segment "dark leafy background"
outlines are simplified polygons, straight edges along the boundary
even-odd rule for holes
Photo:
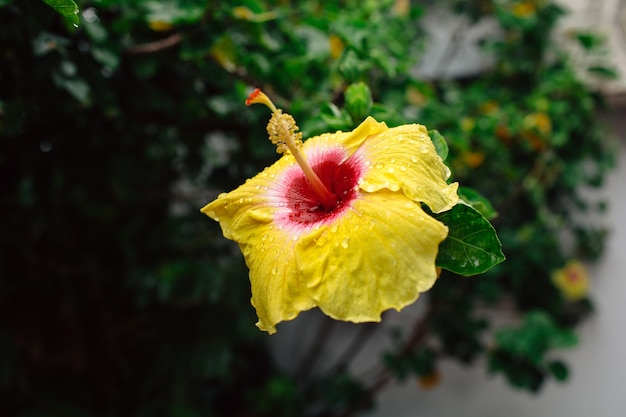
[[[553,285],[549,275],[572,258],[592,261],[601,254],[605,231],[581,219],[605,206],[585,199],[582,190],[600,186],[605,173],[612,165],[611,144],[595,113],[602,100],[581,82],[568,57],[551,39],[563,10],[549,1],[439,1],[473,23],[483,18],[495,19],[502,31],[480,43],[496,59],[493,68],[479,76],[458,80],[424,81],[412,75],[411,68],[423,58],[425,4],[400,1],[309,1],[295,6],[283,1],[244,0],[240,2],[119,0],[78,1],[78,16],[71,1],[0,0],[0,202],[3,218],[0,228],[0,414],[8,416],[347,416],[374,404],[375,394],[393,378],[424,378],[436,373],[438,360],[451,358],[470,364],[487,357],[488,371],[503,374],[513,386],[538,392],[547,378],[567,379],[567,365],[554,356],[553,349],[574,345],[574,329],[592,310],[591,299],[568,302]],[[252,86],[261,87],[297,119],[306,135],[353,127],[369,114],[392,125],[416,121],[439,131],[448,142],[453,179],[478,192],[467,191],[463,198],[495,225],[507,260],[480,277],[464,278],[445,271],[425,302],[427,311],[408,333],[395,333],[395,349],[381,355],[381,374],[373,380],[357,380],[340,366],[324,375],[305,377],[276,368],[265,346],[266,335],[255,329],[246,270],[237,248],[221,237],[218,226],[197,211],[220,191],[230,190],[276,158],[265,137],[266,111],[241,106]],[[595,53],[602,39],[593,33],[574,33],[568,41],[580,50]],[[520,319],[496,328],[490,311]],[[612,70],[595,61],[587,68],[596,75],[613,76]],[[362,326],[358,343],[369,337],[371,326]]]

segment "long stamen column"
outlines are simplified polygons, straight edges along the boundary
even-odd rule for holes
[[[255,89],[250,95],[246,101],[246,105],[256,104],[257,103],[266,105],[272,112],[272,116],[267,126],[267,130],[269,137],[273,144],[277,146],[277,153],[282,154],[288,150],[294,157],[304,174],[312,189],[318,198],[321,205],[327,210],[333,209],[337,203],[337,199],[322,182],[305,158],[300,149],[302,145],[302,134],[291,115],[283,113],[281,109],[276,108],[268,96],[258,89]]]

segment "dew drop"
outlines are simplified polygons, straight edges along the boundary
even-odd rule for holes
[[[276,267],[274,267],[273,269],[272,267],[271,274],[273,275],[277,275],[278,271]]]
[[[415,156],[411,156],[411,158],[410,158],[412,162],[416,163],[418,162],[418,158]]]
[[[427,146],[426,145],[422,145],[421,147],[420,145],[420,152],[426,154],[424,153],[428,153],[429,150]]]
[[[294,242],[298,240],[299,239],[299,235],[294,235],[292,238],[292,239]]]
[[[342,242],[341,241],[341,246],[345,249],[347,249],[349,246],[349,240],[348,238],[344,238]]]
[[[406,172],[407,170],[408,169],[404,166],[400,166],[400,170],[403,172]]]
[[[375,166],[376,169],[382,169],[384,166],[384,164],[382,163],[376,163]]]
[[[332,233],[336,233],[338,229],[338,227],[335,223],[330,229],[330,230]]]
[[[395,171],[396,170],[392,167],[390,167],[389,169],[388,167],[388,172],[390,173],[394,173]]]

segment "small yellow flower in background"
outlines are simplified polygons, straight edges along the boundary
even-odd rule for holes
[[[480,110],[483,114],[490,115],[496,113],[500,108],[499,104],[495,101],[491,100],[484,103],[480,106]]]
[[[567,263],[564,267],[553,272],[552,280],[556,287],[561,291],[565,298],[571,301],[576,301],[586,297],[589,291],[590,283],[588,272],[584,265],[580,261],[572,260]]]
[[[474,129],[475,125],[475,120],[472,118],[468,117],[464,117],[461,121],[460,125],[462,130],[468,132]]]
[[[471,168],[476,168],[483,164],[485,158],[485,154],[481,152],[477,151],[475,152],[466,152],[462,154],[462,159],[465,165]]]
[[[513,5],[512,10],[513,15],[519,18],[526,18],[531,16],[535,14],[536,10],[536,6],[534,2],[529,0],[517,2]]]
[[[275,19],[278,15],[273,11],[261,13],[256,13],[247,7],[243,6],[237,6],[232,9],[232,13],[235,18],[248,21],[260,23]]]
[[[422,202],[436,213],[448,210],[458,203],[457,183],[447,184],[450,172],[438,155],[425,127],[414,124],[390,128],[370,117],[351,132],[326,133],[309,139],[303,143],[294,119],[275,107],[265,94],[255,89],[245,104],[263,103],[273,111],[267,129],[271,140],[283,156],[275,163],[233,191],[221,195],[202,209],[205,214],[219,222],[225,237],[239,244],[250,272],[253,305],[258,315],[257,327],[272,334],[279,322],[294,319],[300,312],[317,307],[334,319],[356,322],[380,321],[381,313],[392,308],[399,310],[415,301],[421,293],[431,288],[438,275],[435,263],[439,245],[447,236],[448,228],[424,212]]]
[[[345,42],[337,35],[333,34],[329,36],[329,44],[330,54],[333,59],[338,59],[342,54],[345,47]]]
[[[148,24],[151,30],[159,32],[172,30],[173,26],[170,22],[168,22],[160,20],[155,20],[153,21],[149,21]]]
[[[418,380],[418,384],[421,388],[425,390],[429,390],[433,389],[438,386],[441,382],[442,378],[441,374],[438,370],[434,370],[434,371],[428,374],[419,376]]]
[[[527,140],[531,147],[535,150],[542,150],[546,149],[548,145],[547,142],[552,132],[552,125],[550,117],[546,113],[540,112],[535,112],[527,115],[522,122],[523,129],[521,133],[523,137]]]
[[[406,100],[412,105],[419,107],[423,107],[427,101],[427,97],[420,89],[415,86],[411,85],[406,90]]]
[[[397,16],[404,17],[408,16],[410,12],[411,7],[410,0],[395,0],[395,1],[392,8],[392,13]]]

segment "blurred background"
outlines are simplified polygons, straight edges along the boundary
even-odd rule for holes
[[[626,71],[626,5],[625,1],[467,0],[412,1],[164,0],[0,0],[0,416],[35,416],[447,416],[626,415],[626,400],[620,391],[620,376],[625,373],[622,294],[626,291],[620,259],[624,252],[624,159]],[[439,131],[448,141],[452,179],[481,192],[508,259],[483,276],[467,278],[444,272],[433,289],[405,311],[386,313],[381,324],[354,325],[332,322],[314,310],[278,327],[278,334],[270,337],[256,329],[246,268],[237,246],[222,237],[219,226],[198,211],[221,192],[229,191],[277,159],[266,137],[267,111],[242,104],[253,87],[260,87],[297,120],[305,136],[353,128],[369,115],[390,124],[420,123]]]

